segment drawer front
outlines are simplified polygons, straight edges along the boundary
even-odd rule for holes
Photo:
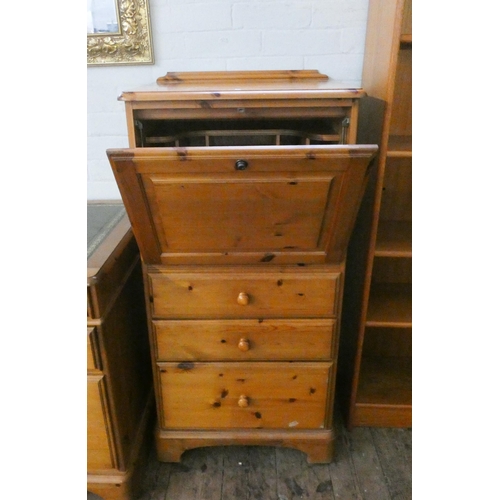
[[[93,375],[87,377],[87,440],[87,467],[88,471],[115,468],[116,466],[112,449],[112,437],[107,433],[110,428],[109,418],[107,410],[107,400],[105,383],[102,375]]]
[[[150,273],[152,296],[152,313],[155,318],[189,319],[194,318],[206,319],[227,318],[279,318],[330,317],[336,315],[336,302],[338,274],[327,272],[294,273],[234,272],[223,273]]]
[[[296,319],[292,320],[274,319],[256,320],[153,320],[156,355],[159,361],[220,361],[269,360],[327,360],[331,358],[333,341],[335,333],[335,319]]]
[[[98,370],[102,370],[102,364],[100,360],[98,344],[97,335],[97,330],[95,327],[91,328],[87,327],[87,370],[90,371]]]
[[[87,319],[103,319],[115,301],[128,276],[136,266],[140,267],[139,249],[135,240],[130,232],[123,238],[122,243],[113,250],[108,259],[99,272],[87,287]]]
[[[326,412],[329,383],[331,377],[332,363],[325,362],[307,363],[200,363],[184,362],[182,363],[158,363],[161,403],[161,426],[166,429],[226,429],[230,428],[295,429],[319,429],[325,427]]]

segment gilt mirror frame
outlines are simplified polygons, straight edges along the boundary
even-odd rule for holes
[[[87,33],[87,65],[115,65],[154,64],[153,51],[148,0],[112,0],[116,3],[118,18],[118,33]]]

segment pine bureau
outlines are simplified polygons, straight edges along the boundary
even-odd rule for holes
[[[286,446],[303,450],[311,462],[331,462],[333,450],[333,411],[340,316],[347,245],[364,190],[369,165],[378,147],[371,145],[355,145],[360,89],[350,89],[316,71],[169,73],[149,87],[120,95],[125,104],[130,148],[108,150],[108,156],[137,240],[142,258],[157,411],[156,445],[160,461],[179,461],[184,450],[200,446],[244,444]]]

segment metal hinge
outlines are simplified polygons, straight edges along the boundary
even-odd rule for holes
[[[144,128],[142,122],[138,120],[136,120],[135,119],[134,124],[136,128],[136,135],[138,135],[140,144],[140,147],[145,147],[144,142]]]
[[[342,121],[341,126],[341,131],[340,144],[346,144],[347,142],[347,134],[350,123],[350,119],[349,117],[345,117]]]

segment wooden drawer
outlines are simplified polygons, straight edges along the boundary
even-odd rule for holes
[[[169,271],[150,272],[149,276],[152,293],[152,315],[156,318],[188,319],[193,318],[207,319],[226,318],[288,318],[331,317],[337,314],[336,299],[339,273],[316,269],[307,270],[297,267],[292,270],[278,271],[235,268],[208,272],[202,271],[195,272]]]
[[[87,287],[87,320],[98,319],[103,319],[113,304],[121,288],[125,283],[132,270],[140,262],[138,246],[130,228],[110,254],[106,254],[107,260],[96,272],[95,268],[88,268]],[[129,228],[130,226],[128,219],[124,219],[117,227],[117,231],[125,225]],[[95,259],[97,259],[104,251],[99,247],[96,251]]]
[[[87,468],[89,471],[94,470],[111,469],[116,467],[116,462],[114,458],[113,446],[109,416],[107,408],[107,395],[106,386],[103,375],[89,375],[87,378],[87,443]]]
[[[263,320],[249,319],[247,320],[157,320],[153,321],[156,356],[159,361],[198,361],[291,360],[329,360],[332,355],[332,343],[335,336],[335,319],[297,319],[291,320],[277,319]]]
[[[160,419],[162,428],[175,429],[226,429],[230,428],[297,429],[324,429],[327,410],[326,406],[332,363],[324,362],[268,363],[264,362],[242,363],[203,363],[183,362],[181,363],[158,363],[161,402]]]
[[[102,370],[102,364],[100,360],[98,345],[97,334],[97,329],[94,327],[87,327],[87,370],[90,371],[98,370]]]

